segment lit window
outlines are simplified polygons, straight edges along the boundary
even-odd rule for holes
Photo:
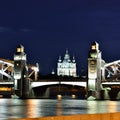
[[[92,50],[95,50],[96,48],[96,46],[94,45],[92,45]]]
[[[23,48],[17,48],[17,52],[23,52]]]
[[[21,49],[19,48],[17,48],[17,52],[21,52]]]

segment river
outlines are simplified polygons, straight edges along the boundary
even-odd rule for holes
[[[103,113],[116,112],[120,111],[120,101],[108,101],[110,100],[104,101],[91,101],[76,99],[64,99],[60,100],[54,99],[29,99],[25,100],[21,99],[0,99],[0,120],[6,120],[9,118],[33,118],[47,116],[55,116],[64,115],[81,114],[86,114],[99,113]]]

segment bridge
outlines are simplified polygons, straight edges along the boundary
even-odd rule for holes
[[[90,47],[89,53],[88,56],[88,76],[87,80],[83,80],[71,79],[66,80],[62,79],[39,80],[38,77],[39,69],[39,65],[37,62],[35,65],[27,64],[27,59],[26,54],[24,51],[24,47],[21,45],[18,46],[14,55],[14,60],[9,60],[1,58],[0,59],[0,97],[6,95],[10,95],[14,96],[15,95],[19,97],[20,98],[28,98],[34,95],[36,91],[45,89],[44,93],[45,92],[49,90],[47,89],[53,89],[57,91],[59,88],[65,90],[67,87],[73,91],[73,86],[75,86],[74,89],[78,95],[82,90],[87,91],[84,93],[88,100],[89,99],[109,99],[113,98],[116,99],[120,99],[120,60],[112,61],[114,62],[106,63],[102,58],[102,54],[100,50],[99,49],[99,45],[97,42],[93,42]],[[67,88],[67,92],[69,91]]]

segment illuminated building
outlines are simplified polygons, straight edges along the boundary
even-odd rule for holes
[[[57,75],[60,76],[71,76],[76,77],[76,62],[74,56],[72,60],[70,58],[70,54],[69,56],[68,51],[67,49],[63,60],[62,60],[60,55],[59,58],[57,65]]]

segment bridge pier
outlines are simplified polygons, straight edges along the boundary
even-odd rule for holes
[[[99,44],[97,42],[93,42],[90,49],[88,56],[88,74],[87,89],[87,99],[101,99],[102,89],[101,84],[102,74],[102,70],[101,70],[104,63],[101,56],[101,51],[99,49]]]
[[[24,47],[21,45],[20,44],[17,48],[16,53],[14,55],[14,71],[15,87],[15,94],[20,98],[29,98],[30,88],[30,81],[28,79],[28,69],[26,63],[26,54],[24,52]]]

